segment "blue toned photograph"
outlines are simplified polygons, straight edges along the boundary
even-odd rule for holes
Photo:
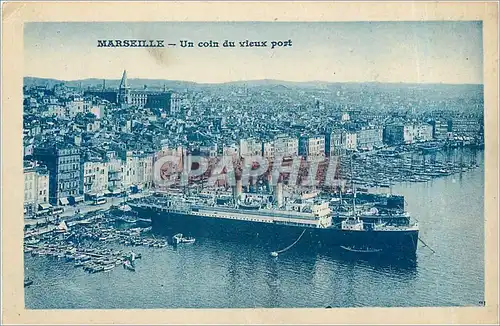
[[[26,309],[309,308],[392,307],[484,307],[484,108],[482,22],[437,22],[255,22],[25,23],[24,32],[23,141],[24,171],[24,296]]]

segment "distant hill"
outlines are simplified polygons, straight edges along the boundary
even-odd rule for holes
[[[455,93],[464,93],[469,95],[476,94],[482,96],[483,90],[483,84],[420,84],[398,83],[380,83],[376,82],[358,83],[344,83],[319,81],[299,82],[275,80],[270,79],[260,80],[238,81],[212,84],[183,81],[156,79],[145,79],[133,78],[128,80],[129,84],[132,88],[141,89],[146,85],[148,89],[156,89],[161,88],[165,85],[167,89],[177,90],[189,88],[238,87],[260,88],[280,90],[284,90],[294,88],[326,90],[352,89],[381,90],[385,91],[411,89],[416,90],[427,90],[432,92]],[[63,83],[70,87],[81,87],[85,89],[89,87],[100,87],[103,83],[103,79],[92,78],[79,80],[65,81],[53,79],[32,77],[24,77],[24,86],[46,86],[50,88],[57,84]],[[106,88],[119,88],[120,79],[105,79]]]

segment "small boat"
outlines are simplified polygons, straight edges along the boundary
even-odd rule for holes
[[[381,250],[383,249],[369,248],[360,248],[344,246],[339,246],[343,249],[350,252],[363,253],[375,253],[383,251]]]
[[[25,278],[24,281],[24,287],[27,287],[33,284],[33,280],[32,280],[29,278]]]
[[[270,255],[273,257],[278,257],[278,252],[273,251],[273,253],[272,251]]]
[[[185,243],[190,244],[194,243],[197,240],[193,237],[185,237],[181,238],[181,243]]]
[[[95,267],[92,271],[93,273],[102,272],[104,271],[104,267],[102,266],[99,266]]]
[[[133,224],[137,222],[137,219],[129,216],[123,216],[119,218],[118,219],[118,220],[123,222],[126,223],[131,223]]]
[[[111,270],[116,266],[113,264],[108,264],[110,265],[105,265],[104,268],[104,272],[106,272]]]
[[[83,262],[79,261],[80,262],[75,262],[74,266],[75,268],[82,267],[85,265]]]
[[[91,267],[89,264],[83,264],[83,270],[85,271],[89,271]]]
[[[79,257],[80,261],[85,262],[91,260],[91,257],[86,255],[83,255]]]

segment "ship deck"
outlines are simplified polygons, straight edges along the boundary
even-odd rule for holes
[[[259,209],[261,210],[245,210],[228,207],[215,206],[193,205],[182,208],[168,208],[167,206],[155,204],[136,204],[138,207],[160,211],[182,214],[201,216],[206,217],[219,218],[234,219],[246,221],[266,223],[276,223],[310,227],[319,227],[319,220],[312,214],[289,211],[279,210]]]

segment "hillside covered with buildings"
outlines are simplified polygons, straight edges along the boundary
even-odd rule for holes
[[[471,144],[483,144],[483,85],[443,85],[369,84],[295,83],[272,81],[262,81],[209,84],[128,79],[127,73],[123,72],[122,78],[116,81],[94,80],[66,82],[25,77],[24,96],[24,143],[25,213],[31,214],[51,206],[66,205],[85,200],[88,196],[117,195],[134,189],[146,189],[154,186],[153,169],[155,162],[163,155],[184,155],[188,153],[210,157],[260,155],[272,160],[278,157],[299,155],[305,158],[340,156],[355,152],[364,152],[389,147],[428,142]]]

